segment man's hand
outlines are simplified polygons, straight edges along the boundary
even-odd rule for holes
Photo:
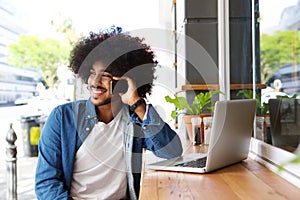
[[[127,81],[128,85],[128,90],[124,93],[119,93],[120,96],[123,103],[128,105],[131,106],[141,99],[142,98],[138,96],[137,88],[135,82],[130,78],[126,76],[122,76],[124,77],[113,77],[114,80],[119,80],[124,79]],[[134,111],[137,115],[140,121],[142,121],[144,117],[146,110],[146,105],[144,102],[136,107]]]
[[[138,95],[136,85],[134,81],[130,78],[126,76],[122,76],[124,77],[112,77],[114,78],[112,79],[117,81],[122,79],[127,81],[128,87],[127,91],[124,93],[119,93],[120,96],[123,103],[128,105],[131,106],[137,101],[141,98]]]

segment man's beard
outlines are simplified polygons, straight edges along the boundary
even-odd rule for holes
[[[96,106],[101,106],[109,104],[113,101],[112,100],[111,98],[108,98],[103,101],[99,102],[98,103],[97,99],[92,99],[92,103]]]
[[[93,99],[92,97],[92,103],[96,106],[102,106],[110,104],[113,104],[111,103],[118,101],[116,100],[120,100],[120,96],[117,95],[117,96],[114,95],[113,97],[105,99],[104,101],[98,102],[97,103],[97,99]]]

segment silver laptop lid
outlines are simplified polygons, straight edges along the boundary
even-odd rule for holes
[[[256,107],[256,99],[244,99],[240,100],[216,101],[212,125],[211,134],[207,159],[206,171],[209,172],[220,168],[240,161],[244,159],[248,156],[251,137],[253,132],[254,122]]]

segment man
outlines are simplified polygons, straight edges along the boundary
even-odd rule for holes
[[[145,103],[146,95],[150,94],[154,77],[154,73],[157,63],[154,59],[154,53],[149,46],[143,43],[143,39],[133,37],[126,33],[122,33],[120,28],[113,28],[99,33],[91,33],[89,37],[83,38],[79,41],[71,52],[70,69],[88,85],[90,96],[89,100],[80,100],[59,106],[52,111],[45,124],[39,143],[39,151],[35,187],[37,198],[44,199],[138,199],[142,164],[142,157],[143,149],[151,150],[157,157],[170,158],[182,155],[182,146],[178,136],[159,116],[151,104]]]

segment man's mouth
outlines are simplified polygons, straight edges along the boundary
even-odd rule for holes
[[[93,86],[90,87],[92,92],[94,93],[92,94],[99,95],[100,95],[106,92],[108,90],[102,87],[98,86],[91,85]]]

